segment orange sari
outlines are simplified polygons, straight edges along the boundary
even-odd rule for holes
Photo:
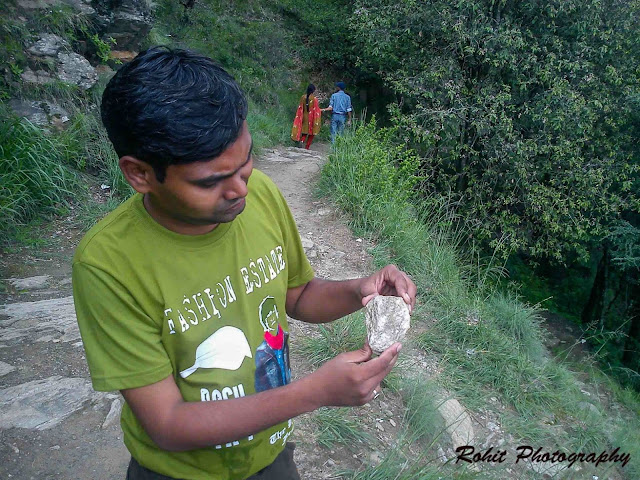
[[[301,135],[316,135],[319,133],[321,125],[321,113],[317,99],[312,93],[309,97],[309,111],[306,110],[306,93],[301,98],[293,124],[291,135],[292,140],[296,141],[300,141]]]

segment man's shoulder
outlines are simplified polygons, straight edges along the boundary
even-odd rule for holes
[[[280,193],[278,188],[270,177],[260,170],[254,168],[250,179],[249,186],[249,190],[257,194],[261,195],[265,193],[271,194],[275,194],[280,197]]]
[[[99,248],[104,245],[109,245],[114,248],[118,249],[117,240],[114,244],[114,239],[119,239],[123,241],[124,237],[119,232],[129,231],[135,220],[135,202],[140,200],[138,193],[126,200],[94,225],[84,236],[76,248],[73,259],[73,263],[86,260],[91,257],[91,251]]]

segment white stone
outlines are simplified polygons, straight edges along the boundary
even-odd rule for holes
[[[454,449],[466,445],[471,445],[474,438],[474,432],[472,422],[468,413],[460,403],[456,399],[450,398],[443,402],[438,406],[438,410],[445,423],[447,431],[451,438]]]
[[[57,58],[59,63],[58,72],[58,78],[64,82],[77,85],[84,90],[91,88],[97,82],[98,78],[97,72],[85,58],[79,54],[73,53],[68,54],[64,53],[59,53]]]
[[[102,429],[105,429],[114,424],[119,420],[122,408],[122,400],[119,398],[117,398],[112,402],[110,410],[105,419],[102,425]]]
[[[90,381],[82,378],[65,378],[58,375],[41,380],[37,380],[0,390],[0,429],[6,429],[15,427],[42,430],[54,427],[70,415],[79,410],[89,401],[99,401],[104,398],[104,394],[95,392],[92,388]]]
[[[46,33],[42,33],[38,41],[33,44],[28,50],[28,51],[34,55],[44,57],[48,56],[53,57],[57,55],[59,51],[70,48],[65,39],[57,35]]]
[[[305,251],[308,250],[312,249],[315,245],[313,241],[309,239],[302,237],[301,238],[301,243]]]
[[[15,288],[19,290],[32,290],[45,288],[50,278],[48,274],[20,279],[18,278],[11,278],[7,281]]]
[[[6,319],[0,319],[0,345],[13,341],[19,341],[26,337],[33,339],[43,339],[40,341],[50,341],[54,339],[58,339],[64,342],[75,342],[81,339],[76,319],[72,295],[63,298],[30,302],[21,302],[0,306],[0,316],[6,316]]]
[[[369,344],[374,353],[379,354],[395,343],[403,339],[410,326],[410,317],[408,307],[402,298],[393,296],[384,296],[380,295],[373,298],[366,306],[366,318],[367,336]]]

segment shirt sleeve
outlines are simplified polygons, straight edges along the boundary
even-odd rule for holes
[[[347,112],[352,112],[352,110],[351,97],[348,95],[346,95],[347,99]]]
[[[329,106],[333,108],[335,108],[335,94],[332,94],[330,98],[330,101]]]
[[[144,312],[124,285],[107,273],[93,266],[77,261],[73,266],[73,288],[76,313],[94,389],[100,391],[118,390],[143,386],[158,382],[173,373],[172,366],[161,340],[161,323],[151,318]]]

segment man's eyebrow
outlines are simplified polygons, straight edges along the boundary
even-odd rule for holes
[[[231,173],[225,174],[213,174],[207,177],[191,180],[190,183],[197,184],[205,184],[222,180],[233,176],[248,163],[251,159],[253,145],[253,141],[252,141],[247,157],[244,163]]]

